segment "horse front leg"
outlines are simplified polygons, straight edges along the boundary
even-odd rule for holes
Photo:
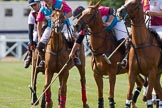
[[[61,78],[60,82],[61,80],[60,85],[61,83],[60,90],[60,108],[66,108],[66,100],[67,86],[67,82],[69,74],[69,71],[65,70],[66,71],[62,71],[62,72],[59,76],[60,80]]]
[[[108,100],[109,98],[109,104],[110,108],[115,108],[114,95],[115,86],[116,78],[116,72],[115,74],[116,70],[115,72],[108,72],[110,73],[109,76],[109,82],[110,86],[109,95]]]
[[[104,104],[103,93],[103,81],[102,76],[97,74],[94,72],[94,78],[96,82],[98,89],[98,108],[104,108]]]
[[[45,84],[44,89],[45,91],[46,89],[45,94],[46,108],[52,108],[53,103],[51,97],[51,91],[50,86],[47,90],[47,88],[51,82],[53,75],[54,74],[50,71],[48,70],[50,69],[46,69],[45,72]]]
[[[139,75],[138,74],[136,81],[137,86],[132,97],[132,108],[138,108],[136,106],[136,102],[139,95],[141,91],[142,87],[144,83],[144,79]]]
[[[159,74],[157,74],[156,79],[154,84],[154,88],[157,96],[158,96],[158,100],[156,97],[156,108],[162,108],[162,87],[161,89],[160,79],[161,75]]]
[[[87,103],[86,87],[86,83],[85,70],[85,66],[84,65],[80,65],[76,67],[78,68],[80,75],[81,89],[82,96],[83,108],[89,108],[88,104]]]
[[[147,104],[147,108],[153,108],[152,95],[152,93],[155,81],[156,77],[156,71],[154,69],[150,69],[149,71],[148,82],[148,91],[146,95]]]
[[[135,73],[135,71],[129,70],[128,79],[128,88],[127,99],[125,104],[125,108],[130,108],[131,106],[132,96],[132,92],[135,84],[136,76],[134,73]]]

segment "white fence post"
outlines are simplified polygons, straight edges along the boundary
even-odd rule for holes
[[[4,56],[6,51],[6,37],[3,35],[1,35],[0,38],[0,58],[1,60]]]
[[[15,39],[11,38],[7,38],[7,37],[3,35],[4,36],[0,36],[0,60],[4,58],[9,54],[12,54],[12,56],[18,58],[20,60],[22,60],[23,56],[24,58],[23,52],[23,48],[27,49],[27,45],[24,43],[29,41],[27,40],[29,39],[25,39],[21,38],[23,39],[19,39],[13,38]],[[11,44],[9,43],[14,43],[12,45],[8,46],[8,44]]]
[[[20,61],[22,58],[22,42],[19,41],[18,43],[17,41],[18,45],[16,48],[17,57]]]

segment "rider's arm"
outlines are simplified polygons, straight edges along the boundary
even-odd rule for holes
[[[147,14],[150,16],[154,16],[157,17],[162,18],[162,2],[159,2],[159,5],[153,6],[154,7],[149,9],[151,10],[147,10],[146,13]],[[151,7],[151,2],[150,5]]]
[[[72,12],[70,12],[65,15],[65,19],[67,19],[71,17],[72,16]]]
[[[162,10],[160,11],[152,11],[148,10],[146,13],[147,14],[150,16],[155,16],[161,18],[162,18]]]
[[[28,24],[29,29],[28,27],[29,31],[28,34],[29,32],[29,38],[30,44],[33,44],[33,36],[34,24]]]
[[[42,33],[42,28],[43,22],[45,19],[45,17],[43,13],[42,12],[38,12],[37,21],[37,28],[38,36],[38,40],[40,40]]]
[[[107,20],[104,24],[104,26],[108,26],[111,25],[112,22],[114,18],[114,14],[115,12],[113,8],[102,6],[100,6],[99,9],[101,16],[108,16],[108,22]]]
[[[36,21],[36,20],[33,14],[33,11],[31,11],[28,17],[28,32],[29,40],[29,44],[33,44],[33,37],[34,25]]]
[[[37,22],[37,26],[38,38],[39,42],[42,34],[42,22]]]
[[[106,21],[104,25],[107,26],[111,25],[112,21],[113,21],[114,17],[113,15],[109,15],[109,18],[107,22]]]
[[[70,18],[72,15],[72,10],[68,4],[64,1],[63,1],[62,5],[63,3],[63,12],[67,13],[65,17],[65,19]]]
[[[74,44],[72,49],[69,55],[69,59],[70,58],[74,57],[74,55],[76,51],[80,46],[84,38],[84,34],[85,34],[83,30],[81,30],[79,34],[79,36]]]
[[[75,42],[69,55],[69,58],[73,58],[76,51],[80,46],[81,45]]]

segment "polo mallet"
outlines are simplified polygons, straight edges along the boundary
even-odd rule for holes
[[[107,58],[106,54],[102,54],[102,55],[105,59],[108,64],[112,64],[111,63],[110,59],[114,54],[121,46],[126,40],[128,38],[125,38],[116,48]]]
[[[30,107],[33,108],[40,99],[44,94],[47,90],[48,88],[49,90],[49,88],[56,79],[67,66],[68,64],[71,60],[71,58],[68,59],[68,60],[61,69],[55,77],[47,87],[39,97],[35,103]]]

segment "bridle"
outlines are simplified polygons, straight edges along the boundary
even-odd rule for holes
[[[59,40],[61,32],[62,29],[64,24],[64,17],[65,16],[61,15],[56,18],[55,19],[51,19],[51,34],[53,32],[55,35],[59,36],[57,39],[56,36],[54,37],[53,36],[52,34],[51,37],[52,38],[55,38],[54,40],[59,42]],[[62,48],[56,51],[51,51],[53,50],[46,51],[46,52],[56,56],[58,56],[58,53],[61,53],[62,51],[66,51],[62,49]],[[55,13],[52,13],[52,14],[51,18],[55,17],[53,14],[57,14],[57,12],[60,12],[60,10],[55,10],[57,9],[53,10],[55,11]],[[57,48],[59,44],[58,44],[54,46],[56,47]]]
[[[64,21],[64,17],[65,16],[61,15],[57,18],[53,20],[55,21],[51,21],[52,28],[51,26],[52,30],[53,32],[54,30],[57,34],[59,32],[63,29]],[[56,13],[57,15],[57,12],[61,11],[59,10],[54,10]]]
[[[134,11],[138,11],[139,14],[140,12],[139,13],[141,6],[140,7],[141,2],[139,0],[138,3],[132,4],[131,7],[132,7],[129,11],[129,13],[133,13]],[[138,24],[133,24],[131,21],[131,25],[135,27],[143,27],[141,26],[145,25],[145,20],[141,19],[142,20],[141,24],[136,25]],[[124,10],[128,13],[128,9],[127,8],[129,4],[130,3],[127,3],[122,6]],[[134,20],[136,17],[127,16],[130,17],[128,18]],[[138,16],[137,14],[136,16]],[[125,20],[125,19],[124,18],[124,20]]]
[[[99,10],[93,6],[92,6],[87,7],[94,10],[93,13],[89,13],[88,15],[90,15],[90,18],[86,21],[84,17],[81,16],[78,20],[78,24],[80,25],[77,25],[79,29],[83,29],[87,27],[85,26],[88,25],[90,23],[96,24],[95,23],[96,20],[95,20],[97,17],[98,12],[99,14]],[[93,21],[93,22],[92,23],[92,21]],[[77,27],[76,28],[77,30]],[[79,31],[79,30],[78,29],[78,31]]]

